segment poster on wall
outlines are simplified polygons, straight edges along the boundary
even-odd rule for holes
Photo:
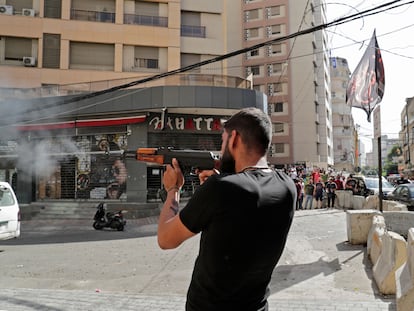
[[[122,199],[126,198],[126,185],[127,171],[124,161],[120,158],[121,151],[126,149],[127,145],[126,140],[126,135],[114,134],[108,134],[106,135],[99,135],[89,136],[85,139],[90,143],[89,148],[89,152],[85,152],[78,156],[77,174],[77,196],[80,197],[94,199]],[[88,146],[84,141],[81,145]]]

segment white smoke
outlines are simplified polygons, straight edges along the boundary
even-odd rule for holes
[[[59,161],[63,161],[67,158],[71,158],[80,153],[75,141],[68,138],[63,138],[55,139],[49,138],[51,139],[34,140],[26,142],[19,142],[16,150],[18,156],[16,166],[19,173],[19,178],[24,178],[25,176],[29,178],[33,175],[46,178],[52,175],[56,171],[59,166]]]

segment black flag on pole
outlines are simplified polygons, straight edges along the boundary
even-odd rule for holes
[[[385,82],[384,67],[379,46],[376,37],[375,29],[373,35],[365,52],[358,65],[352,74],[346,92],[346,103],[351,106],[362,109],[367,113],[367,119],[369,123],[371,120],[371,113],[374,109],[382,100],[384,93]]]

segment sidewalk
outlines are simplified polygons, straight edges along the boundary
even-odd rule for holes
[[[146,230],[154,233],[150,236],[131,238],[125,240],[76,243],[70,243],[70,253],[60,255],[68,261],[77,261],[78,266],[69,265],[55,278],[50,275],[52,271],[59,270],[59,267],[43,267],[35,271],[33,266],[29,272],[12,266],[18,263],[7,260],[7,254],[14,249],[1,246],[5,251],[0,253],[0,264],[4,270],[0,279],[0,310],[17,311],[51,310],[57,311],[104,310],[184,310],[185,296],[194,261],[198,248],[198,238],[190,239],[176,250],[166,251],[159,250],[156,244],[156,216],[146,219],[130,220],[127,225],[130,231]],[[329,209],[296,211],[292,227],[285,250],[274,272],[270,286],[269,310],[295,311],[304,310],[343,311],[347,310],[366,311],[381,310],[396,311],[395,297],[391,296],[387,297],[380,295],[372,278],[372,267],[366,256],[366,246],[347,244],[346,221],[346,213],[341,210]],[[65,230],[75,226],[89,230],[91,222],[75,223],[71,220],[46,224],[43,228],[40,221],[30,223],[30,228],[41,230],[53,226],[55,231],[64,226]],[[47,259],[56,245],[40,245],[36,245],[26,251],[30,251],[29,256],[35,258],[38,264]],[[91,248],[96,258],[101,258],[111,244],[121,245],[121,251],[106,255],[108,261],[97,267],[97,263],[88,258]],[[94,275],[104,268],[104,277]],[[118,269],[108,268],[115,263]],[[129,269],[133,268],[134,274],[128,274]],[[22,283],[22,278],[31,276]]]

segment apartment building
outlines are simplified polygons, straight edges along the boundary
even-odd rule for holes
[[[0,5],[0,36],[0,63],[3,73],[0,78],[0,87],[23,88],[57,85],[144,76],[172,70],[236,50],[240,48],[239,14],[237,14],[237,1],[177,1],[80,0],[1,0]],[[233,58],[194,70],[203,73],[240,76],[240,58]],[[234,14],[226,14],[230,8]]]
[[[409,97],[411,98],[406,98],[406,103],[400,114],[401,118],[401,129],[399,133],[399,142],[401,146],[402,150],[402,156],[403,160],[398,163],[398,168],[399,172],[403,172],[410,177],[414,175],[413,165],[414,153],[414,97]]]
[[[331,57],[330,62],[331,90],[332,108],[332,117],[334,148],[334,168],[339,171],[344,170],[348,172],[353,172],[357,164],[358,166],[356,152],[359,148],[355,144],[355,132],[354,121],[352,115],[352,108],[346,102],[346,91],[350,76],[350,72],[347,60],[340,57]]]
[[[243,61],[247,74],[252,74],[254,88],[268,95],[268,105],[274,127],[274,133],[269,161],[276,166],[282,166],[300,164],[310,167],[316,166],[326,168],[334,163],[333,146],[332,111],[330,93],[330,78],[327,35],[324,30],[286,40],[276,40],[285,36],[326,22],[326,7],[324,1],[286,0],[245,0],[242,7],[244,18],[243,24],[244,38],[244,47],[251,47],[274,39],[275,43],[247,52]]]
[[[0,125],[3,129],[0,141],[0,179],[12,182],[22,203],[40,200],[121,200],[129,202],[144,202],[155,197],[161,185],[162,167],[150,166],[121,156],[140,147],[168,147],[207,150],[220,149],[221,121],[242,107],[253,106],[265,109],[265,95],[252,89],[248,81],[243,78],[241,55],[193,68],[188,66],[240,49],[242,40],[240,25],[242,3],[238,0],[154,0],[150,1],[126,0],[0,0],[0,102],[9,115],[0,117]],[[179,74],[178,69],[184,67],[191,70]],[[193,181],[189,180],[185,183],[191,191]],[[171,71],[178,71],[173,75],[163,75]]]

